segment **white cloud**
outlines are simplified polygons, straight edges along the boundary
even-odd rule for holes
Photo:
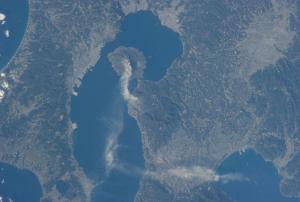
[[[0,13],[0,21],[4,21],[6,19],[6,15],[2,13]]]

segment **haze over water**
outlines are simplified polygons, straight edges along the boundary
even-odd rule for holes
[[[133,200],[139,186],[140,175],[144,167],[144,163],[140,132],[136,122],[133,118],[128,115],[126,103],[122,100],[119,87],[119,79],[108,60],[107,55],[120,46],[132,47],[142,51],[146,59],[146,69],[144,73],[144,79],[156,81],[162,78],[165,74],[167,69],[171,64],[182,52],[182,45],[178,35],[169,29],[161,25],[158,18],[150,12],[143,11],[125,17],[121,27],[121,31],[113,42],[106,45],[102,50],[101,59],[93,69],[93,71],[87,73],[82,82],[81,86],[78,90],[78,96],[72,98],[72,109],[71,116],[73,121],[77,123],[78,128],[75,132],[75,155],[80,164],[88,175],[99,182],[94,191],[93,201],[102,201],[112,202],[117,201],[124,202]],[[122,170],[113,168],[107,176],[105,161],[105,148],[108,140],[117,130],[112,130],[116,127],[120,127],[122,124],[122,129],[118,136],[116,153],[118,157],[117,163],[127,168]],[[132,170],[138,170],[138,172],[132,172]]]
[[[241,154],[237,152],[228,157],[220,166],[218,170],[219,174],[234,173],[238,173],[243,175],[246,180],[238,181],[231,181],[227,183],[219,183],[218,187],[228,193],[230,197],[236,202],[298,202],[298,200],[294,198],[287,198],[282,196],[280,192],[279,187],[280,178],[274,166],[269,162],[264,161],[262,157],[254,152],[253,150],[247,150]]]

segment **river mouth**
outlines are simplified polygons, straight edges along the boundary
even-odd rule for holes
[[[71,120],[76,123],[77,128],[74,132],[74,153],[75,157],[88,176],[98,183],[93,192],[92,201],[133,201],[136,193],[139,187],[139,183],[144,169],[144,165],[143,150],[140,131],[135,119],[128,114],[128,108],[126,99],[122,95],[120,87],[120,77],[113,68],[111,63],[108,58],[109,54],[122,46],[126,53],[126,49],[140,52],[145,60],[146,64],[140,79],[155,81],[162,79],[166,73],[167,69],[172,63],[182,52],[182,45],[179,39],[179,35],[173,32],[169,29],[161,25],[158,18],[148,11],[142,11],[137,13],[131,14],[125,17],[121,26],[121,31],[117,36],[115,40],[107,44],[102,50],[100,59],[92,71],[88,72],[83,79],[80,87],[76,90],[79,95],[72,98],[71,109]],[[136,85],[135,81],[130,80],[128,87],[129,91],[133,91]],[[133,70],[135,65],[133,60]]]

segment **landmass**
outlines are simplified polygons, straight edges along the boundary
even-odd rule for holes
[[[137,57],[132,61],[125,55],[132,53],[132,49],[124,48],[122,54],[114,58],[112,62],[122,64],[114,67],[122,79],[122,68],[131,69],[131,75],[123,78],[127,83],[135,75],[138,83],[134,90],[124,88],[123,95],[129,93],[138,104],[128,102],[129,112],[136,120],[141,131],[146,171],[134,201],[230,201],[224,193],[214,187],[213,182],[223,179],[214,172],[221,162],[234,152],[252,148],[266,160],[273,162],[282,178],[280,188],[283,195],[291,197],[300,197],[299,106],[299,62],[299,16],[300,6],[297,1],[261,0],[238,1],[158,0],[123,0],[103,1],[87,0],[45,1],[29,0],[29,13],[27,29],[21,44],[15,55],[2,71],[9,86],[0,104],[0,160],[22,169],[27,169],[36,174],[43,188],[43,202],[76,201],[88,201],[95,182],[87,177],[79,166],[73,155],[72,138],[73,127],[69,116],[71,99],[85,73],[92,68],[101,57],[101,48],[113,39],[119,31],[122,20],[128,14],[148,9],[160,18],[161,23],[179,34],[184,48],[183,53],[169,68],[164,78],[158,81],[150,81],[143,79],[142,73],[144,66],[134,69],[132,63],[142,62],[141,57]],[[68,187],[66,192],[61,192],[57,187],[57,183],[63,183]]]

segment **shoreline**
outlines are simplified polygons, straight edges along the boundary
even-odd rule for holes
[[[4,73],[8,68],[9,66],[12,62],[16,56],[19,52],[20,52],[21,46],[22,48],[25,40],[25,38],[28,32],[28,30],[30,23],[29,24],[31,17],[30,19],[31,13],[31,9],[30,4],[31,6],[30,0],[26,0],[27,2],[27,11],[28,9],[27,17],[27,21],[25,27],[25,28],[22,38],[19,43],[16,49],[6,64],[1,67],[0,68],[0,73]]]

